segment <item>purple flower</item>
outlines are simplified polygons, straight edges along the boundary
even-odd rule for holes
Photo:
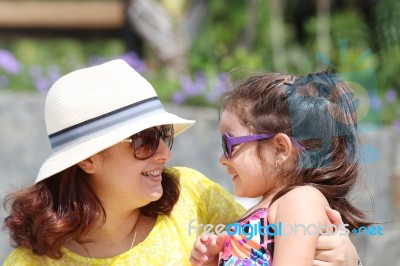
[[[31,67],[29,71],[31,76],[34,81],[35,86],[38,91],[41,92],[45,92],[50,88],[51,84],[52,84],[61,77],[60,69],[58,66],[54,65],[50,66],[47,71],[47,73],[44,73],[44,71],[40,65],[35,65]]]
[[[180,78],[180,82],[182,87],[182,89],[186,96],[197,96],[203,94],[207,87],[207,81],[203,72],[197,72],[193,81],[189,76],[183,76]]]
[[[59,66],[53,65],[49,67],[48,71],[48,75],[50,82],[50,83],[54,83],[56,81],[61,77],[60,68],[58,67]]]
[[[124,60],[133,68],[139,73],[141,74],[145,72],[147,68],[145,62],[139,58],[139,56],[134,52],[130,51],[120,56],[120,58]]]
[[[18,74],[21,70],[21,65],[20,63],[14,56],[10,51],[4,49],[0,49],[0,67],[4,69],[7,73],[15,75]]]
[[[217,77],[216,83],[214,87],[211,92],[210,92],[206,95],[206,99],[208,102],[209,103],[214,103],[218,101],[221,95],[226,89],[226,82],[227,74],[225,73],[219,73]]]
[[[183,104],[185,102],[186,98],[187,97],[183,94],[185,93],[179,92],[175,92],[172,97],[172,101],[177,104]]]
[[[180,81],[180,82],[182,89],[185,93],[186,94],[190,96],[195,95],[196,95],[196,88],[191,79],[187,76],[181,76]]]
[[[43,93],[47,91],[50,88],[51,84],[49,80],[44,77],[40,78],[39,78],[35,80],[35,85],[37,89],[39,92],[43,92]]]
[[[379,111],[381,105],[379,97],[376,95],[372,95],[370,98],[371,108],[375,110]]]
[[[388,103],[394,103],[392,102],[396,101],[397,96],[397,92],[393,89],[389,89],[386,93],[386,99]]]
[[[34,84],[36,88],[39,92],[45,92],[49,89],[52,82],[48,80],[48,78],[44,75],[43,74],[43,70],[41,66],[39,65],[35,65],[31,67],[29,71],[32,78],[34,82]]]
[[[397,120],[396,119],[393,123],[393,126],[396,132],[399,133],[400,133],[400,119]]]

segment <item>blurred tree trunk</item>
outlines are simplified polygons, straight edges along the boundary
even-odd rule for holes
[[[285,47],[285,26],[284,22],[283,13],[285,3],[284,0],[270,0],[270,31],[272,50],[272,58],[274,69],[274,71],[282,72],[286,72],[287,68],[287,61]]]
[[[185,56],[193,41],[197,36],[207,8],[207,0],[196,0],[190,9],[182,19],[176,21],[157,0],[131,0],[128,10],[128,18],[131,24],[153,50],[157,57],[166,67],[170,74],[178,75],[187,72],[187,66]]]
[[[331,0],[318,0],[316,1],[317,7],[317,37],[316,35],[317,41],[316,39],[317,45],[317,51],[319,52],[327,58],[330,58],[330,18]]]

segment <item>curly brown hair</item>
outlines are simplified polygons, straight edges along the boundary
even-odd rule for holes
[[[7,196],[4,204],[6,208],[10,206],[10,215],[5,218],[3,228],[9,232],[13,246],[31,249],[36,255],[45,255],[54,259],[61,258],[60,247],[69,239],[77,239],[97,219],[103,217],[103,223],[106,219],[106,213],[99,199],[89,184],[87,176],[78,166],[75,165],[28,188],[12,193]],[[178,200],[180,192],[179,177],[164,169],[162,176],[163,195],[160,199],[141,208],[141,214],[156,218],[158,214],[169,215]]]
[[[221,110],[227,110],[235,114],[243,126],[250,127],[255,134],[272,133],[283,133],[300,142],[304,149],[294,146],[297,150],[298,156],[297,164],[291,169],[284,169],[277,175],[282,176],[285,187],[272,198],[273,202],[292,189],[298,186],[310,185],[320,190],[326,198],[332,208],[340,212],[345,223],[349,224],[350,230],[371,224],[366,221],[366,215],[349,201],[349,194],[360,175],[360,165],[359,161],[360,145],[357,130],[357,115],[356,108],[351,90],[346,83],[340,80],[332,73],[325,71],[304,76],[298,76],[275,73],[254,76],[241,83],[234,86],[222,95]],[[270,140],[257,141],[258,156],[262,162],[261,152],[263,145]]]

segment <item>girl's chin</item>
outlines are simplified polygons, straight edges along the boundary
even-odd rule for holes
[[[240,190],[234,189],[234,192],[236,196],[241,197],[247,197],[247,193],[245,193],[245,192]]]
[[[260,196],[254,195],[254,191],[247,191],[239,187],[235,186],[234,187],[234,194],[239,197],[248,198],[255,198]]]

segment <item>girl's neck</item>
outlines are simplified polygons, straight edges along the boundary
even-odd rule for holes
[[[281,187],[277,187],[270,190],[263,195],[261,200],[260,201],[256,206],[257,208],[262,207],[269,207],[273,198],[277,193],[279,191],[283,188]]]

